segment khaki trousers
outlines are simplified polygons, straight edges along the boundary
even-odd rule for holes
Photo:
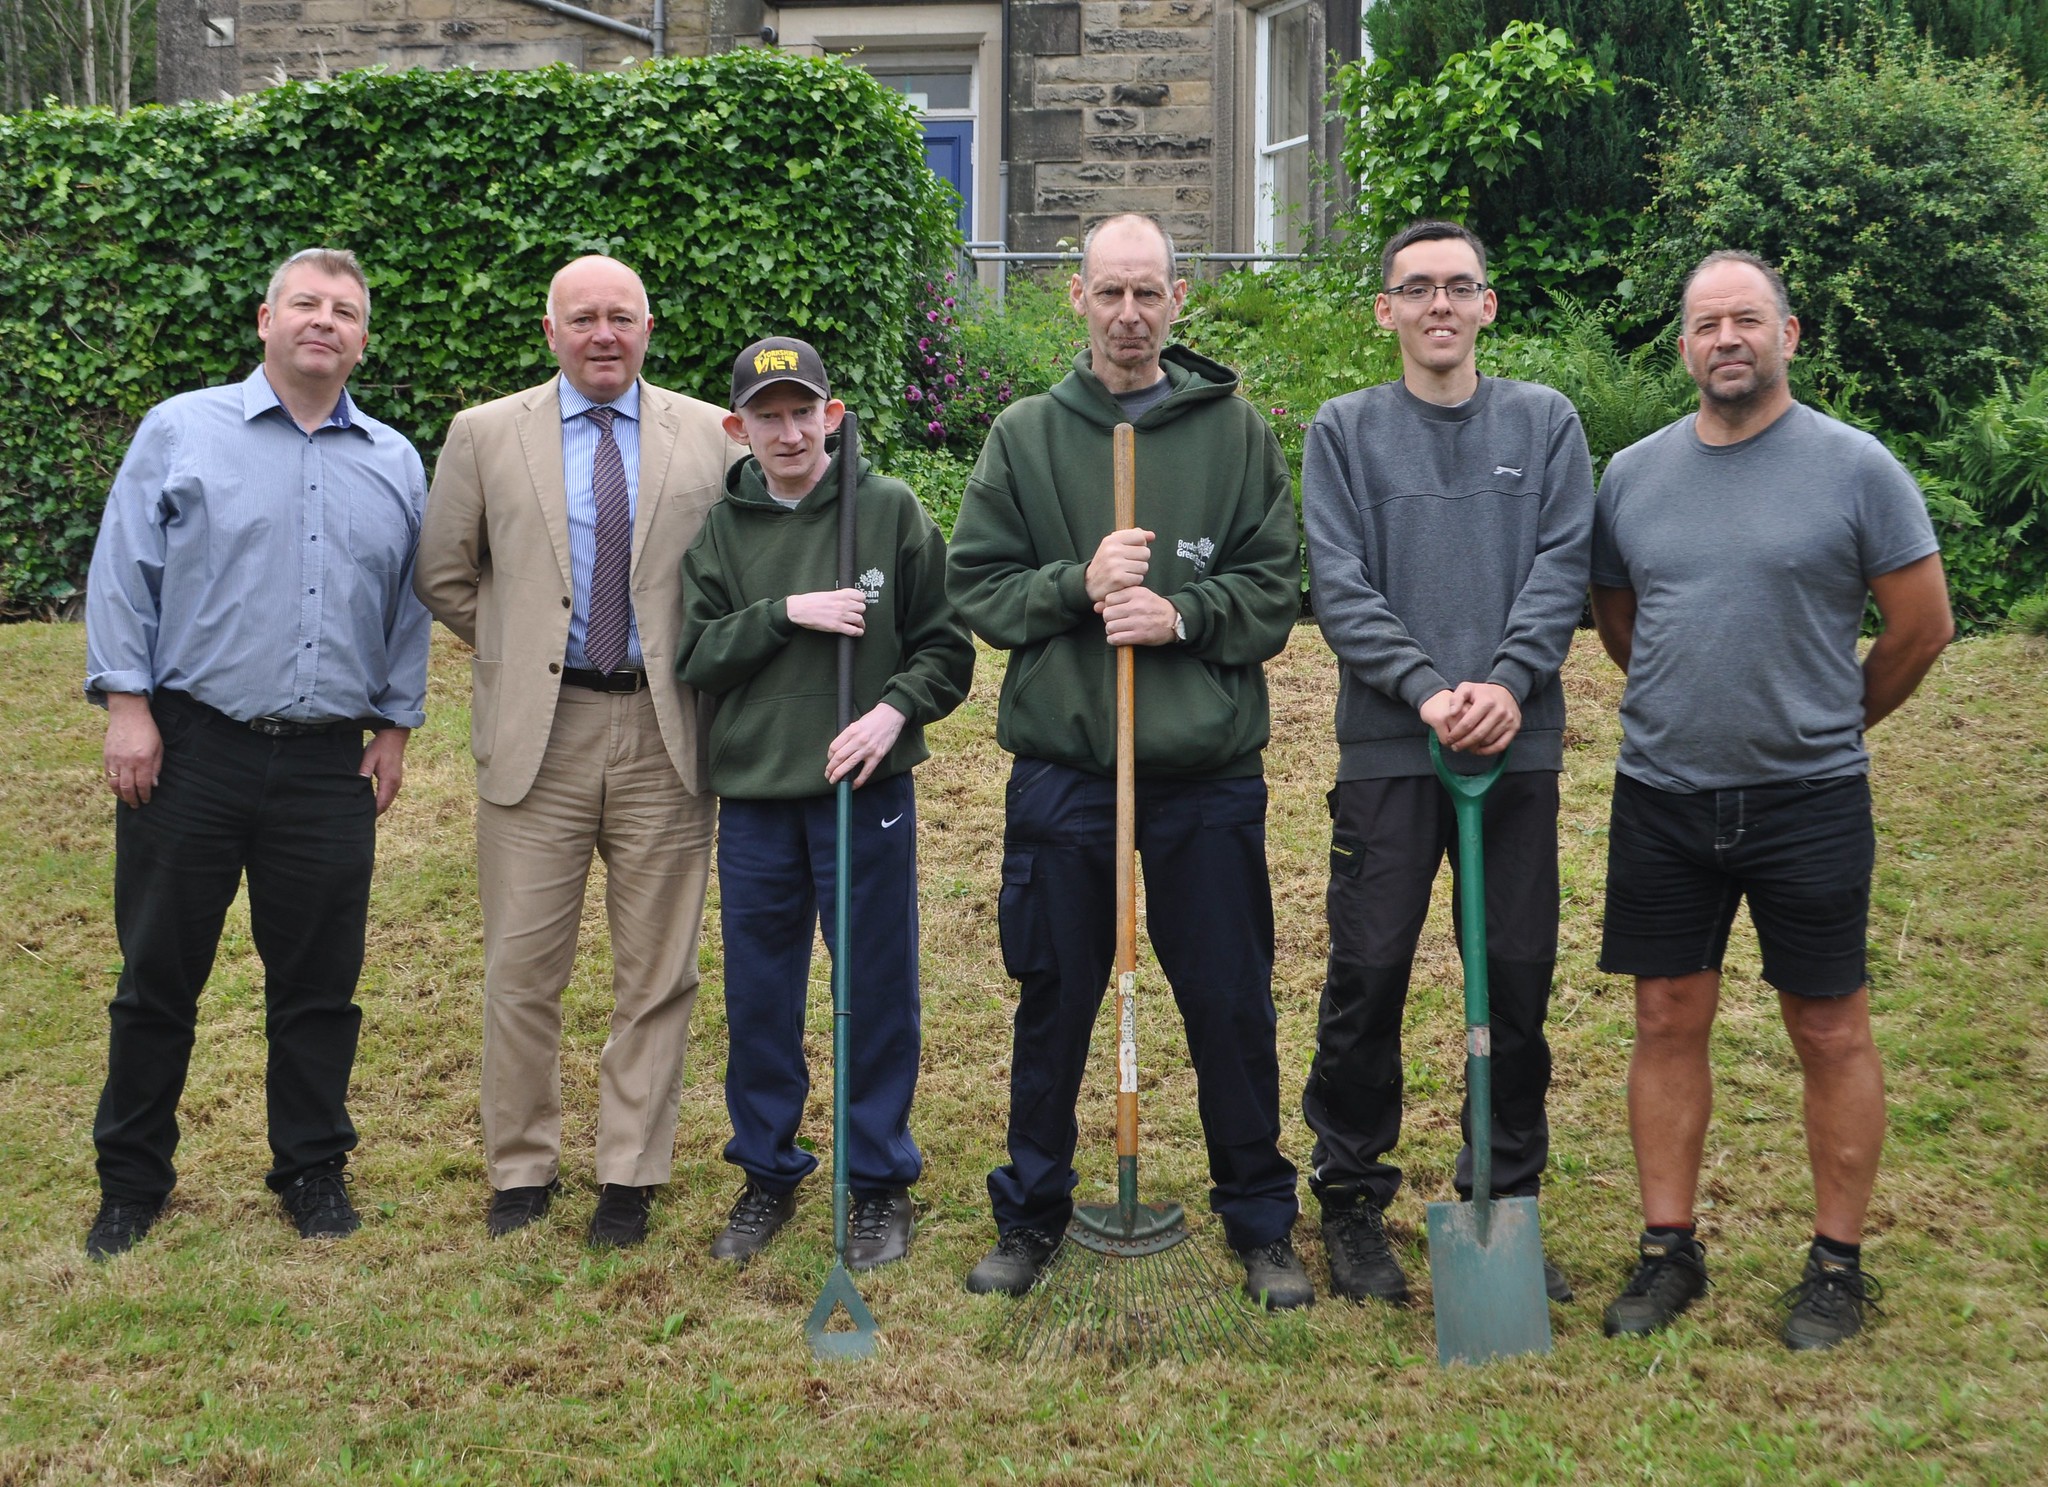
[[[707,887],[716,798],[686,793],[664,747],[649,694],[603,694],[564,685],[542,765],[529,794],[514,807],[479,800],[476,824],[485,957],[482,1117],[488,1177],[494,1189],[547,1184],[558,1175],[561,1134],[561,997],[572,970],[592,852],[607,865],[606,905],[612,945],[614,1007],[601,1065],[595,1172],[599,1182],[647,1187],[669,1179],[690,1019],[698,985],[697,952]]]

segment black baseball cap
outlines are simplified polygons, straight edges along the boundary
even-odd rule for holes
[[[745,349],[735,361],[732,377],[730,407],[736,412],[763,389],[778,382],[791,382],[824,399],[831,399],[830,385],[820,355],[808,342],[790,337],[771,337],[757,341]]]

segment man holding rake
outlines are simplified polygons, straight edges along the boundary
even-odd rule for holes
[[[1144,861],[1150,938],[1185,1021],[1213,1183],[1210,1202],[1246,1271],[1246,1291],[1275,1308],[1309,1305],[1314,1292],[1290,1242],[1298,1207],[1295,1169],[1281,1153],[1262,754],[1270,729],[1263,663],[1283,648],[1299,608],[1296,531],[1288,472],[1277,443],[1228,370],[1164,339],[1186,296],[1169,235],[1149,216],[1115,216],[1090,229],[1069,301],[1088,326],[1089,346],[1051,392],[1017,402],[996,421],[964,497],[948,560],[948,592],[975,632],[1011,653],[1000,700],[997,739],[1012,755],[999,921],[1006,968],[1020,984],[1011,1072],[1007,1163],[988,1178],[999,1243],[966,1277],[970,1291],[1024,1295],[1047,1266],[1073,1211],[1076,1097],[1113,957],[1114,650],[1136,647],[1136,844]],[[1137,515],[1159,529],[1115,529],[1111,499],[1112,431],[1125,421],[1136,427]]]

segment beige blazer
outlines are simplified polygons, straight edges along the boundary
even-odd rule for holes
[[[438,460],[421,531],[414,589],[429,611],[474,648],[471,742],[481,797],[498,805],[517,805],[531,789],[548,742],[561,683],[572,605],[572,582],[557,381],[458,413]],[[634,616],[662,738],[684,788],[695,795],[708,787],[708,712],[673,672],[682,616],[680,562],[721,489],[725,469],[744,453],[722,431],[723,409],[640,382],[640,449],[630,588]]]

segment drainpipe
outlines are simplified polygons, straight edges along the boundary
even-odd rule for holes
[[[997,241],[1006,249],[1010,212],[1010,119],[1012,103],[1012,51],[1011,28],[1012,0],[1003,0],[1001,43],[1002,101],[999,144]],[[1008,259],[998,260],[996,279],[996,303],[999,310],[1003,306],[1007,285]]]
[[[667,0],[653,0],[653,6],[650,29],[650,42],[651,56],[655,58],[664,57],[666,48],[667,16]]]

